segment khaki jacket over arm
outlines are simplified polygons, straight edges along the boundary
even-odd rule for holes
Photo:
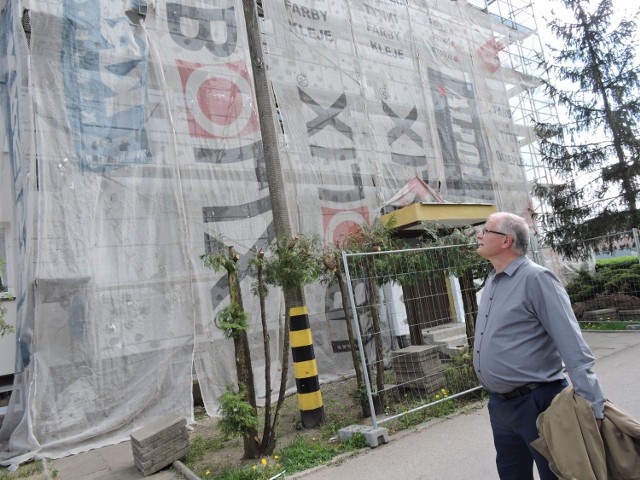
[[[562,480],[640,480],[640,423],[608,401],[605,402],[604,417],[600,432],[597,426],[592,404],[576,394],[570,385],[562,391],[552,402],[549,408],[538,416],[537,426],[540,437],[530,444],[549,460],[550,469]]]

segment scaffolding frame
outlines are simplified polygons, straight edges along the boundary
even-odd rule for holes
[[[469,0],[469,3],[479,8],[490,16],[495,21],[518,33],[510,37],[504,49],[502,59],[518,76],[506,84],[513,121],[518,137],[522,167],[527,181],[532,185],[536,183],[550,185],[554,183],[552,172],[542,160],[538,151],[538,140],[534,132],[534,122],[557,122],[558,114],[555,104],[549,99],[544,97],[544,89],[540,80],[544,75],[540,63],[544,58],[544,45],[541,37],[534,3],[530,0]],[[531,197],[531,212],[534,219],[539,215],[546,212],[548,207]]]

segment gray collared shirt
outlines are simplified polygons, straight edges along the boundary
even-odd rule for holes
[[[493,393],[504,393],[531,382],[548,382],[564,378],[563,362],[575,391],[594,405],[594,410],[597,418],[602,418],[605,399],[593,369],[595,360],[590,349],[584,340],[565,289],[551,271],[522,256],[513,260],[502,273],[491,272],[484,287],[478,310],[474,348],[474,368],[483,387]]]

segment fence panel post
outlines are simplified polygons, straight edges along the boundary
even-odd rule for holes
[[[474,320],[477,312],[476,294],[486,273],[486,261],[474,253],[475,247],[468,245],[441,246],[377,252],[357,253],[341,252],[353,325],[363,369],[363,376],[374,429],[387,422],[400,420],[412,423],[451,413],[460,407],[459,398],[481,389],[472,366],[472,343],[466,323]],[[412,337],[409,346],[406,333],[409,328],[421,338]],[[466,281],[457,282],[459,276]]]

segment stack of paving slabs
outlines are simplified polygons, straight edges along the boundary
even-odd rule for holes
[[[399,389],[416,389],[427,392],[428,394],[435,393],[446,386],[444,374],[444,367],[441,362],[438,350],[432,346],[409,346],[392,352],[392,364],[396,379],[396,384]]]
[[[173,415],[167,415],[133,432],[130,437],[133,451],[134,463],[144,476],[150,475],[186,456],[189,451],[189,440],[186,419]]]

